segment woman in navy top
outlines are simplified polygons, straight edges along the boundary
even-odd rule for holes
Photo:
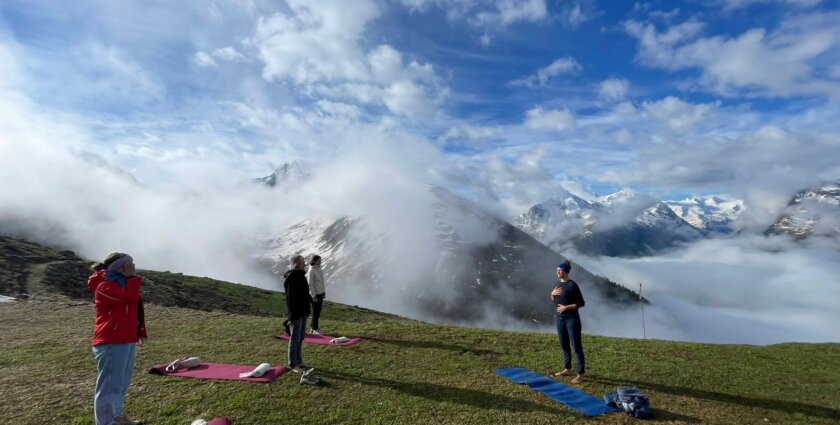
[[[577,375],[571,382],[577,384],[582,383],[585,370],[585,362],[581,334],[581,323],[578,310],[584,306],[585,302],[579,287],[568,275],[571,270],[571,262],[567,260],[557,266],[556,272],[558,279],[551,293],[551,297],[556,309],[555,319],[558,336],[563,353],[564,365],[564,370],[555,374],[555,376],[568,376],[571,372],[571,352],[570,341],[574,348],[577,366]]]

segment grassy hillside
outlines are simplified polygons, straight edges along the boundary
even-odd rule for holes
[[[304,357],[325,381],[319,388],[301,386],[292,372],[269,384],[165,378],[144,373],[152,366],[185,355],[197,355],[210,362],[284,364],[286,343],[271,337],[281,326],[277,316],[283,295],[208,279],[145,271],[147,299],[157,302],[147,307],[149,343],[138,352],[136,375],[128,395],[127,412],[152,424],[187,424],[199,417],[231,416],[235,424],[327,423],[526,423],[631,423],[636,421],[617,413],[589,419],[525,387],[515,385],[492,372],[497,367],[523,366],[545,374],[558,370],[561,355],[554,335],[496,331],[432,325],[338,304],[327,305],[323,329],[336,334],[366,338],[360,345],[349,347],[304,346]],[[838,423],[840,416],[840,344],[786,344],[763,347],[632,340],[585,335],[589,373],[582,389],[598,396],[623,384],[636,384],[650,393],[658,423]],[[0,279],[23,277],[31,301],[0,304],[0,415],[7,424],[92,424],[92,397],[96,368],[89,346],[94,317],[92,304],[74,295],[75,288],[85,283],[76,274],[85,263],[70,253],[61,254],[45,249],[43,258],[35,258],[32,244],[10,240],[31,250],[28,260],[19,262],[7,254],[10,239],[0,241]],[[203,290],[201,305],[184,295]],[[8,269],[7,264],[26,265]]]
[[[72,300],[92,302],[92,294],[87,290],[86,283],[92,261],[83,259],[70,251],[57,251],[38,244],[0,235],[0,294],[22,299],[63,301]],[[285,299],[283,293],[202,277],[185,276],[179,273],[161,272],[141,269],[137,272],[144,277],[143,296],[146,303],[208,311],[218,311],[259,316],[277,316],[285,314]],[[388,314],[326,301],[324,317],[354,321],[366,321],[393,316]]]

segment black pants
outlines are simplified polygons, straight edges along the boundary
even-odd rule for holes
[[[320,294],[316,294],[316,301],[312,302],[313,309],[312,316],[312,330],[319,330],[319,320],[322,309],[324,299],[326,294],[322,293]]]

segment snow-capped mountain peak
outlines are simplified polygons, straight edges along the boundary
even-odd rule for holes
[[[637,196],[637,192],[629,188],[625,188],[615,193],[597,198],[598,202],[605,205],[611,205],[615,203],[623,202],[629,199],[633,198]]]
[[[629,189],[624,189],[615,193],[595,198],[592,202],[584,201],[579,197],[569,196],[565,193],[536,205],[521,215],[516,222],[518,227],[550,246],[559,249],[571,243],[580,251],[588,254],[630,256],[646,255],[684,243],[706,237],[712,232],[729,233],[731,223],[744,209],[743,201],[716,195],[690,198],[682,201],[660,201],[649,195]]]
[[[594,216],[602,209],[602,205],[596,202],[590,202],[567,191],[562,192],[543,202],[532,207],[517,218],[516,225],[521,229],[538,238],[544,235],[547,231],[551,233],[551,228],[561,224],[565,227],[571,227],[572,231],[577,232],[584,231],[594,223]],[[564,229],[568,233],[570,229]]]
[[[683,219],[696,228],[713,232],[726,233],[731,232],[731,224],[745,209],[744,202],[739,199],[732,199],[718,195],[711,195],[707,196],[697,196],[678,201],[665,201],[675,214]]]
[[[306,181],[311,177],[308,171],[297,161],[291,161],[293,162],[283,164],[279,167],[275,169],[273,173],[265,177],[254,179],[255,182],[263,184],[269,187],[281,187]]]
[[[768,228],[766,233],[773,234],[788,234],[799,240],[805,239],[813,235],[831,237],[840,237],[840,222],[837,218],[840,214],[840,181],[826,184],[816,189],[803,190],[794,196],[778,221]]]

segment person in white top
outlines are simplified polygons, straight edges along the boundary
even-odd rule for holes
[[[310,264],[310,269],[308,279],[313,308],[312,317],[312,334],[317,335],[322,335],[319,331],[319,318],[322,310],[323,302],[325,295],[325,280],[321,266],[322,258],[318,255],[313,255]]]

